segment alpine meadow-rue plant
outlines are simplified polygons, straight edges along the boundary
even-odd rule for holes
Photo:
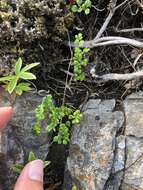
[[[72,124],[77,124],[80,122],[82,115],[80,111],[78,110],[74,111],[74,110],[68,107],[63,105],[59,107],[55,106],[53,102],[53,99],[51,95],[46,95],[48,96],[44,97],[40,105],[36,108],[35,113],[36,111],[36,122],[33,128],[33,130],[36,135],[40,135],[42,122],[48,118],[48,122],[46,128],[47,132],[55,132],[56,134],[53,139],[53,142],[55,142],[59,144],[68,144],[70,139],[70,131]]]
[[[22,68],[22,65],[23,63],[21,58],[19,58],[15,64],[15,73],[12,75],[7,76],[3,77],[0,78],[0,82],[4,84],[5,85],[3,85],[6,90],[11,94],[14,92],[19,95],[21,95],[24,91],[28,91],[32,88],[30,88],[30,83],[28,82],[23,82],[24,79],[24,81],[31,80],[35,80],[36,78],[36,76],[32,73],[28,71],[35,67],[39,65],[41,63],[35,63],[29,64]]]
[[[77,81],[81,81],[85,80],[85,75],[84,70],[85,68],[88,64],[88,60],[86,59],[86,55],[89,51],[90,50],[89,48],[85,48],[75,47],[73,51],[73,60],[72,64],[74,68],[74,80]],[[75,35],[75,42],[74,40],[75,45],[82,46],[84,42],[82,33],[78,33],[80,34]]]
[[[81,13],[83,11],[86,15],[90,14],[90,11],[92,4],[91,0],[75,0],[75,5],[74,3],[71,7],[72,12],[77,13]]]

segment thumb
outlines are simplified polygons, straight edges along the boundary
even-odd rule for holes
[[[13,111],[12,107],[8,106],[10,107],[0,107],[0,130],[2,130],[4,128],[11,118],[13,113]]]
[[[14,190],[43,190],[43,161],[41,160],[35,160],[31,162],[26,165],[22,171],[16,183]]]

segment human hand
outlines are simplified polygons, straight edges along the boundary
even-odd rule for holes
[[[43,190],[43,161],[41,160],[36,160],[27,164],[22,171],[18,179],[14,188],[14,190]],[[0,110],[0,131],[2,131],[5,127],[11,118],[13,112],[12,107],[1,107]]]

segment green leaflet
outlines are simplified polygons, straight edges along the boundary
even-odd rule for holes
[[[0,82],[7,84],[5,85],[5,89],[11,94],[14,92],[19,95],[20,95],[24,92],[22,91],[28,91],[32,88],[30,88],[30,83],[25,83],[23,82],[19,83],[20,80],[35,80],[36,78],[36,77],[33,73],[29,72],[26,72],[29,70],[39,65],[39,63],[33,63],[28,65],[23,68],[22,67],[22,60],[20,57],[15,64],[15,75],[14,75],[3,77],[0,78]]]

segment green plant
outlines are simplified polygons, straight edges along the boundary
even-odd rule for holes
[[[19,175],[24,167],[23,165],[19,164],[15,164],[12,168],[14,172],[18,173]],[[28,160],[28,162],[30,162],[37,159],[35,155],[31,150],[29,153]],[[44,163],[44,168],[46,168],[50,163],[50,161],[43,161]]]
[[[22,80],[31,80],[36,79],[36,76],[30,72],[27,72],[34,67],[35,67],[41,63],[34,63],[27,65],[23,68],[22,67],[22,60],[23,59],[19,58],[15,65],[15,74],[13,75],[8,76],[4,77],[2,77],[0,78],[0,82],[4,83],[5,84],[4,86],[7,91],[11,94],[13,92],[14,92],[19,95],[20,95],[24,92],[22,91],[28,91],[32,88],[30,88],[30,83],[26,82],[19,82]]]
[[[75,47],[74,50],[73,59],[73,63],[72,63],[74,67],[74,79],[77,81],[83,81],[85,78],[84,69],[87,65],[88,64],[88,60],[85,57],[87,53],[88,53],[90,49],[89,48],[85,48]],[[83,45],[84,41],[83,42],[83,37],[81,33],[78,33],[80,34],[75,35],[75,41],[74,41],[76,45],[80,46]]]
[[[74,184],[71,190],[78,190],[76,186]]]
[[[77,124],[80,122],[82,115],[80,111],[79,110],[73,111],[74,110],[70,108],[63,105],[59,107],[55,106],[51,95],[46,95],[48,96],[44,97],[40,105],[36,108],[35,113],[36,111],[36,122],[33,128],[33,130],[36,135],[40,135],[41,131],[41,126],[42,122],[48,118],[48,124],[46,128],[47,132],[49,132],[53,131],[57,133],[57,135],[53,137],[53,142],[55,142],[59,144],[66,144],[69,142],[70,134],[70,128],[72,124]]]
[[[76,0],[75,2],[77,3],[71,6],[71,8],[72,12],[76,12],[81,13],[83,10],[84,12],[87,16],[90,12],[90,11],[92,4],[91,0]]]

